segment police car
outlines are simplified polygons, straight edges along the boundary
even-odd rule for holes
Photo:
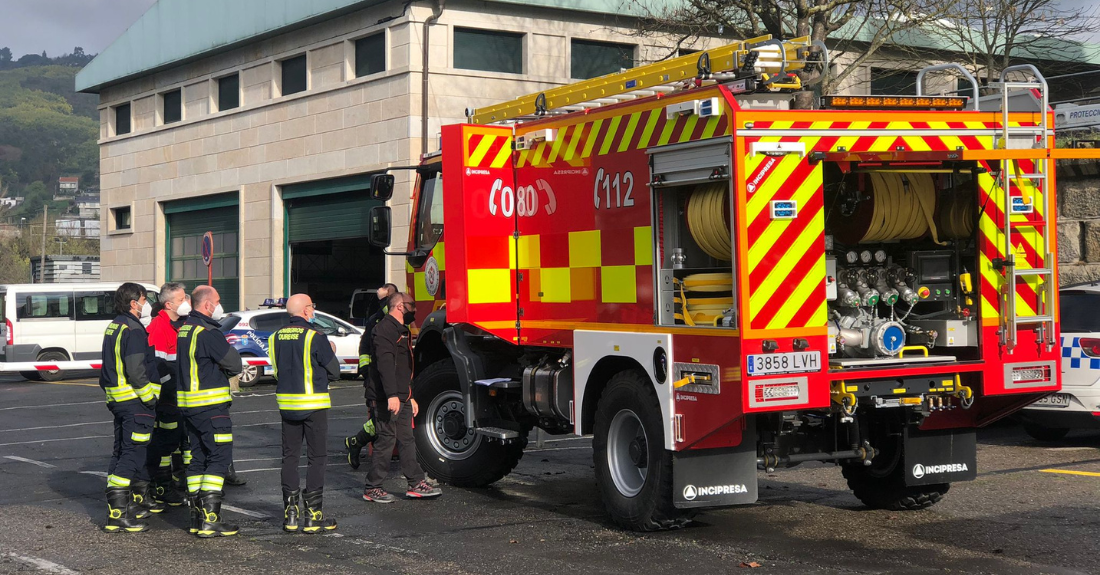
[[[239,311],[226,315],[220,323],[227,340],[241,355],[246,361],[250,358],[267,358],[268,337],[275,331],[288,324],[291,318],[285,310],[285,298],[266,300],[259,310]],[[316,311],[314,324],[315,328],[326,335],[336,345],[336,354],[341,363],[341,373],[345,376],[356,376],[358,368],[358,348],[362,330],[324,312]],[[253,386],[261,376],[272,376],[271,366],[248,366],[242,372],[240,382],[241,386]]]
[[[1023,410],[1020,416],[1026,432],[1034,438],[1045,441],[1056,441],[1063,438],[1072,429],[1100,429],[1100,282],[1067,287],[1060,290],[1061,368],[1063,386],[1061,392],[1039,400]]]

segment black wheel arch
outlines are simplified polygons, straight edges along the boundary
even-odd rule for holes
[[[625,356],[606,356],[598,361],[589,375],[585,383],[585,390],[582,398],[581,429],[581,434],[591,434],[594,429],[598,401],[613,376],[618,373],[628,371],[636,371],[648,380],[652,379],[641,364],[633,358]]]

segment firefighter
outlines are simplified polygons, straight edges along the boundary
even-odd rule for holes
[[[311,328],[316,308],[307,294],[295,294],[286,302],[286,309],[291,318],[289,324],[269,336],[268,351],[277,382],[276,397],[282,420],[282,486],[284,506],[284,531],[295,532],[300,528],[305,534],[336,530],[336,521],[323,516],[323,491],[327,451],[328,412],[330,407],[329,381],[340,379],[340,366],[333,347],[325,335]],[[307,445],[308,463],[305,492],[301,493],[303,506],[299,508],[300,480],[298,469],[303,436]]]
[[[114,296],[114,307],[118,315],[106,328],[101,352],[104,359],[100,374],[100,385],[106,393],[107,405],[114,417],[114,447],[109,466],[106,492],[108,515],[105,530],[109,532],[140,532],[148,529],[148,524],[140,520],[150,513],[164,511],[150,496],[146,460],[146,451],[154,428],[156,403],[160,388],[145,329],[140,320],[143,308],[148,306],[143,285],[126,282],[117,289]]]
[[[413,367],[409,326],[415,320],[415,302],[408,294],[398,293],[390,298],[390,311],[374,329],[373,340],[375,361],[371,363],[374,399],[370,402],[371,414],[377,433],[367,475],[363,499],[370,502],[387,503],[395,502],[395,497],[384,490],[382,484],[388,474],[395,442],[398,449],[402,472],[408,481],[407,498],[429,498],[441,496],[441,490],[425,482],[425,473],[417,461],[412,426],[412,421],[418,411],[418,405],[412,397],[411,386]]]
[[[216,321],[211,317],[220,303],[219,293],[212,286],[199,286],[192,293],[192,309],[185,324],[180,328],[177,341],[177,400],[185,421],[193,457],[187,471],[187,487],[191,508],[190,531],[201,538],[236,535],[238,526],[222,521],[221,513],[224,480],[232,459],[232,426],[229,410],[232,400],[228,377],[242,372],[242,360],[238,352],[228,344]]]
[[[347,450],[347,460],[352,469],[359,469],[361,451],[365,446],[373,441],[376,434],[373,420],[369,418],[369,407],[372,396],[371,392],[372,388],[369,370],[373,355],[373,345],[371,339],[374,327],[389,313],[389,298],[397,292],[397,287],[391,283],[386,283],[375,291],[380,303],[380,308],[367,319],[364,325],[364,332],[359,343],[359,374],[364,380],[364,397],[368,407],[368,419],[355,436],[345,438],[344,443]]]
[[[169,281],[161,287],[158,300],[159,310],[148,327],[149,343],[153,346],[158,369],[163,378],[161,393],[156,409],[156,421],[148,451],[147,465],[151,476],[154,496],[157,502],[173,506],[183,505],[185,499],[177,476],[173,476],[172,461],[174,453],[180,450],[184,435],[184,426],[176,400],[175,368],[177,349],[176,344],[178,329],[174,324],[191,311],[183,284]]]

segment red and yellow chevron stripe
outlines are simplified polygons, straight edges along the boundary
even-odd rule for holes
[[[512,155],[512,137],[508,132],[498,128],[487,130],[470,127],[464,135],[465,139],[463,150],[463,166],[469,168],[500,168],[507,165]]]

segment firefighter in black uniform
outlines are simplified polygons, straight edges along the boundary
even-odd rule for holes
[[[179,331],[177,343],[177,401],[185,420],[192,453],[192,460],[188,468],[187,485],[191,510],[191,532],[201,538],[236,535],[238,527],[221,520],[221,509],[225,477],[232,459],[232,426],[229,410],[232,400],[228,377],[242,372],[242,360],[238,352],[227,343],[218,323],[211,318],[220,302],[220,296],[212,286],[199,286],[192,293],[192,311]]]
[[[363,496],[364,500],[379,503],[392,503],[396,498],[384,490],[382,484],[388,474],[395,442],[398,449],[402,472],[408,481],[406,498],[431,498],[441,496],[441,490],[425,482],[425,473],[417,461],[412,422],[418,411],[418,405],[412,397],[411,383],[413,372],[410,332],[407,326],[415,320],[415,302],[408,294],[397,293],[390,300],[390,312],[374,329],[373,339],[376,360],[371,365],[374,398],[371,402],[371,413],[378,434],[374,444]]]
[[[156,422],[148,452],[147,465],[153,480],[152,484],[156,501],[171,506],[179,506],[185,502],[184,492],[172,471],[174,453],[180,450],[180,446],[184,443],[185,427],[176,402],[175,368],[177,349],[178,327],[173,324],[189,313],[190,308],[183,283],[167,282],[161,287],[158,304],[162,307],[153,318],[148,328],[149,342],[154,349],[157,365],[162,378],[162,388],[156,409]]]
[[[364,332],[361,337],[359,347],[359,374],[364,380],[364,396],[368,409],[368,419],[356,435],[345,438],[344,443],[347,453],[348,462],[352,469],[359,469],[361,450],[374,440],[376,434],[373,420],[369,418],[369,407],[372,396],[372,388],[370,373],[370,365],[373,359],[373,344],[372,337],[374,328],[389,312],[389,298],[397,292],[397,287],[391,283],[386,283],[375,291],[380,303],[380,309],[367,318],[364,325]]]
[[[150,512],[160,512],[164,507],[155,503],[149,491],[149,478],[146,467],[146,452],[154,426],[156,401],[161,389],[146,331],[139,319],[147,303],[144,286],[134,283],[124,283],[114,293],[114,306],[118,316],[106,327],[102,349],[103,362],[99,382],[106,394],[107,405],[114,417],[114,447],[109,466],[106,493],[109,515],[104,529],[109,532],[138,532],[147,530],[148,524],[140,520]]]
[[[284,531],[291,532],[317,533],[336,529],[336,522],[323,515],[323,491],[327,452],[328,411],[331,405],[328,382],[340,378],[340,364],[326,335],[315,330],[311,325],[316,308],[307,294],[294,294],[285,305],[291,318],[289,324],[269,336],[268,351],[277,382],[276,397],[282,420],[282,468],[281,473],[284,508]],[[305,492],[301,494],[305,512],[299,509],[300,479],[298,471],[303,435],[307,445],[308,463]]]

